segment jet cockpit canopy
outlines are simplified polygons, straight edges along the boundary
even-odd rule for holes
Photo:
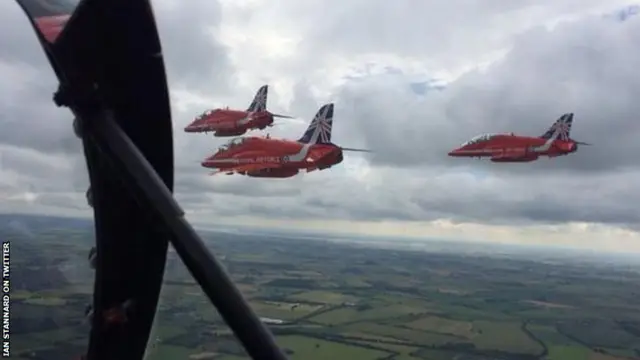
[[[238,137],[240,138],[234,138],[230,140],[226,143],[222,145],[219,147],[219,151],[224,151],[240,145],[244,143],[245,142],[245,138]]]
[[[196,118],[197,119],[201,119],[212,114],[215,110],[207,110],[205,111]]]
[[[461,147],[467,146],[473,144],[484,142],[489,140],[496,136],[498,134],[482,134],[474,137],[470,140],[462,144]]]

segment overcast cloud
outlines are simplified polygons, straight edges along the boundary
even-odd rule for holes
[[[639,133],[640,94],[640,16],[621,17],[603,16],[624,8],[625,3],[600,0],[508,1],[385,1],[371,0],[187,1],[154,0],[171,90],[176,152],[176,191],[184,208],[205,218],[244,216],[266,219],[384,221],[445,221],[494,225],[537,225],[582,222],[638,229],[640,193]],[[79,142],[72,133],[70,112],[51,103],[56,81],[20,9],[12,1],[0,4],[0,127],[0,195],[3,199],[0,210],[83,211],[87,178]],[[260,85],[270,84],[268,107],[275,112],[296,115],[304,122],[283,122],[273,129],[271,136],[298,138],[320,105],[332,101],[336,103],[333,138],[340,146],[372,148],[372,155],[348,154],[340,167],[287,179],[255,179],[236,176],[211,177],[199,164],[222,140],[181,131],[202,110],[223,105],[245,108]],[[499,132],[540,135],[564,112],[576,113],[571,137],[595,144],[569,156],[525,164],[496,164],[485,161],[449,158],[447,152],[478,133]]]

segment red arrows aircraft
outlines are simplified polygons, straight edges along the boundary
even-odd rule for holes
[[[286,178],[294,176],[304,169],[308,172],[326,169],[343,162],[343,151],[350,151],[371,152],[368,150],[339,147],[331,142],[331,137],[334,106],[331,102],[321,107],[306,131],[300,139],[296,141],[258,137],[235,138],[219,148],[218,152],[201,163],[203,167],[219,169],[211,175],[222,173],[230,175],[236,173],[253,177]]]
[[[536,160],[541,156],[556,157],[576,152],[579,145],[591,145],[583,142],[576,141],[570,138],[570,134],[574,113],[563,114],[541,137],[518,136],[514,134],[487,134],[476,136],[448,154],[454,157],[489,157],[492,162],[530,162]]]
[[[268,93],[268,85],[263,85],[257,92],[252,102],[247,110],[243,111],[239,110],[219,109],[208,110],[199,116],[190,124],[185,128],[185,132],[195,133],[204,132],[214,132],[214,137],[220,137],[237,136],[245,134],[248,130],[255,129],[263,129],[269,126],[273,126],[274,118],[293,118],[289,116],[274,114],[266,110],[266,105]]]

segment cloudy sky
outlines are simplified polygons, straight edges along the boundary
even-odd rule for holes
[[[372,0],[154,0],[171,91],[175,140],[177,196],[195,223],[290,227],[430,238],[580,246],[591,249],[640,252],[640,161],[636,158],[640,152],[640,102],[636,98],[640,90],[640,16],[621,16],[621,11],[633,3],[608,0],[402,0],[394,1]],[[3,1],[0,9],[0,211],[90,215],[83,194],[89,184],[79,142],[72,134],[70,111],[56,108],[50,99],[57,83],[25,18],[14,1]],[[270,84],[268,107],[275,112],[294,115],[302,120],[283,123],[271,130],[272,137],[299,138],[318,107],[330,101],[336,104],[332,139],[341,146],[372,148],[373,154],[348,154],[341,166],[289,179],[257,179],[234,176],[209,177],[199,163],[223,141],[201,134],[185,134],[182,130],[198,112],[218,106],[245,108],[260,85]],[[526,164],[495,164],[485,161],[449,158],[447,152],[478,133],[513,132],[535,136],[540,135],[564,112],[575,112],[572,137],[596,144],[570,156]]]

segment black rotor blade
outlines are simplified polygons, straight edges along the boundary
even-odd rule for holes
[[[60,82],[60,89],[53,98],[57,105],[70,107],[78,122],[78,132],[82,136],[91,185],[95,221],[97,249],[93,307],[95,315],[127,302],[135,307],[124,326],[112,326],[101,316],[93,316],[88,356],[92,360],[139,360],[143,358],[157,306],[167,253],[168,240],[172,241],[180,257],[252,358],[286,360],[266,327],[251,309],[229,277],[187,221],[172,195],[174,176],[171,113],[163,58],[155,21],[149,0],[83,0],[67,21],[51,18],[58,14],[45,14],[46,22],[27,5],[39,4],[47,8],[57,4],[73,3],[73,0],[17,0],[29,18]]]

